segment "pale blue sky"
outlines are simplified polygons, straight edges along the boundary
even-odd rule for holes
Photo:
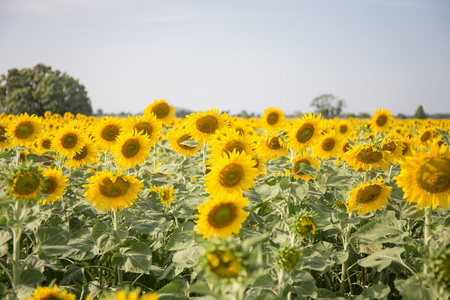
[[[172,106],[202,111],[215,107],[233,114],[244,110],[261,114],[267,106],[277,106],[287,113],[310,111],[312,98],[325,93],[331,93],[346,100],[345,112],[364,112],[373,113],[375,108],[382,107],[396,113],[413,114],[419,105],[423,105],[426,113],[450,112],[450,0],[330,0],[326,1],[246,0],[181,0],[177,1],[113,0],[0,0],[0,74],[6,74],[8,69],[31,67],[41,62],[77,78],[87,89],[94,111],[139,113],[155,99],[166,99]]]

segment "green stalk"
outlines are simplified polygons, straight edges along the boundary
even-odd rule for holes
[[[432,210],[427,207],[425,207],[425,212],[424,231],[424,246],[426,255],[431,256],[432,256],[432,253],[430,245],[431,233],[431,211]],[[425,263],[424,268],[424,273],[427,274],[427,266]]]

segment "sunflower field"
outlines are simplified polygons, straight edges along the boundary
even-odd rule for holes
[[[0,299],[67,300],[242,299],[450,299],[450,215],[448,211],[450,196],[450,120],[415,119],[411,120],[394,119],[390,110],[377,108],[370,119],[323,119],[320,114],[308,113],[297,119],[287,119],[280,108],[268,107],[260,118],[243,119],[229,116],[215,108],[189,115],[185,118],[175,118],[175,109],[164,100],[156,100],[144,109],[142,114],[125,118],[46,113],[44,117],[0,114]]]

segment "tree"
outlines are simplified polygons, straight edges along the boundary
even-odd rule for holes
[[[8,75],[1,75],[0,80],[0,112],[15,114],[27,113],[43,116],[46,111],[63,115],[66,111],[75,114],[80,113],[86,115],[92,115],[92,108],[91,103],[84,86],[80,84],[77,80],[64,73],[57,70],[53,71],[51,67],[39,64],[32,69],[26,68],[18,70],[16,68],[8,70]]]
[[[343,106],[345,106],[345,99],[338,99],[335,95],[329,94],[324,94],[319,96],[312,100],[311,106],[316,107],[315,112],[320,113],[324,118],[329,119],[333,118],[340,115],[342,111]]]
[[[414,118],[419,119],[425,119],[427,117],[425,113],[422,105],[419,105],[419,106],[416,111],[414,115]]]

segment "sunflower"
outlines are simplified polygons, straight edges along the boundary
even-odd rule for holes
[[[87,141],[79,152],[74,155],[68,159],[64,164],[68,167],[76,168],[80,168],[84,166],[88,166],[97,162],[97,159],[99,151],[97,147],[95,145],[91,140],[87,140]]]
[[[259,137],[259,139],[256,146],[256,150],[259,156],[266,159],[275,159],[281,156],[287,156],[288,152],[286,143],[284,142],[282,138],[278,137],[278,135],[274,133],[269,133],[269,134]]]
[[[346,137],[350,137],[353,135],[354,131],[353,126],[349,121],[345,120],[339,120],[341,121],[333,122],[333,127],[337,135],[345,136]]]
[[[377,181],[370,181],[359,185],[347,193],[351,195],[347,202],[347,210],[349,213],[356,210],[359,215],[364,215],[368,212],[374,212],[377,210],[381,210],[382,207],[387,205],[389,200],[391,196],[392,187],[385,186],[385,184],[380,177]]]
[[[258,174],[258,176],[264,176],[265,172],[265,164],[267,160],[261,157],[259,156],[261,155],[257,155],[252,158],[252,159],[254,163],[253,168],[255,168],[257,170]]]
[[[384,131],[384,132],[388,131],[393,122],[393,118],[392,114],[389,110],[385,110],[381,108],[377,108],[379,109],[375,109],[375,114],[373,115],[372,116],[370,124],[370,128],[375,131]]]
[[[293,226],[296,233],[302,236],[309,234],[315,235],[316,231],[316,226],[315,219],[316,215],[310,212],[308,212],[304,210],[302,210],[294,217],[294,221]]]
[[[415,142],[413,139],[405,137],[406,138],[399,138],[398,141],[403,145],[402,150],[402,158],[408,157],[410,156],[414,156],[415,150]]]
[[[43,170],[43,175],[44,179],[42,188],[40,192],[48,197],[41,200],[44,205],[48,203],[54,204],[53,203],[62,197],[65,189],[70,184],[67,184],[68,176],[62,176],[62,169],[54,169],[50,168]]]
[[[194,215],[199,219],[194,221],[199,225],[194,226],[196,231],[209,241],[211,236],[222,237],[229,237],[234,233],[237,235],[240,231],[243,222],[245,221],[249,214],[243,209],[249,202],[247,199],[242,197],[242,195],[237,195],[226,199],[220,198],[210,198],[197,207],[199,214]]]
[[[75,300],[76,296],[76,295],[71,293],[64,290],[62,291],[58,291],[58,289],[57,285],[54,285],[52,290],[48,287],[37,287],[30,298],[26,298],[23,300]]]
[[[154,114],[158,120],[159,121],[164,125],[168,126],[172,124],[172,123],[175,119],[175,108],[172,106],[168,105],[167,101],[162,99],[160,100],[154,100],[154,102],[146,107],[143,112],[145,116],[146,115]]]
[[[211,137],[216,131],[229,126],[228,117],[226,113],[219,114],[218,109],[214,108],[203,112],[199,112],[188,115],[186,121],[186,129],[191,133],[193,138],[200,143],[207,141],[209,141]]]
[[[10,137],[12,146],[18,145],[23,146],[27,146],[32,144],[36,138],[40,136],[44,132],[44,127],[40,119],[35,115],[30,116],[25,112],[10,122],[7,128],[6,135]]]
[[[220,157],[224,155],[229,155],[234,150],[239,153],[245,153],[249,155],[255,155],[254,150],[255,149],[251,139],[249,136],[243,136],[233,128],[227,127],[216,132],[210,141],[210,150],[211,152],[210,157],[213,159]]]
[[[6,121],[2,119],[0,119],[0,151],[3,151],[10,146],[10,141],[6,135],[8,126]]]
[[[280,249],[278,249],[275,258],[278,264],[283,268],[287,270],[291,270],[298,266],[302,259],[301,252],[300,252],[298,247],[296,246],[292,246],[282,245]]]
[[[334,130],[330,130],[330,132],[323,135],[319,137],[316,143],[313,148],[314,153],[321,159],[327,159],[331,157],[335,157],[339,156],[344,140],[336,135]]]
[[[396,161],[401,159],[403,155],[403,148],[405,147],[403,143],[394,138],[388,138],[384,140],[383,140],[380,145],[380,149],[384,151],[390,151]]]
[[[297,152],[298,152],[312,144],[321,134],[322,130],[324,129],[324,125],[321,119],[321,115],[316,116],[314,113],[309,113],[301,118],[302,119],[297,119],[295,124],[288,129],[287,128],[288,147],[293,148]]]
[[[377,149],[372,143],[368,144],[359,144],[344,153],[343,158],[349,166],[353,167],[354,170],[359,170],[361,169],[366,171],[370,168],[380,168],[384,170],[387,169],[394,158],[390,152]]]
[[[116,139],[122,131],[123,121],[117,117],[111,118],[113,117],[105,116],[100,121],[93,125],[93,130],[92,134],[97,146],[106,151],[111,149],[114,144],[116,144]]]
[[[186,156],[191,156],[195,155],[200,148],[199,144],[194,140],[192,138],[191,134],[183,127],[179,128],[175,127],[167,132],[167,138],[171,147],[171,149],[180,154]]]
[[[8,179],[9,185],[9,191],[12,196],[22,199],[35,199],[42,188],[43,178],[42,174],[37,168],[30,166],[21,166],[13,170]]]
[[[54,137],[53,133],[51,133],[47,132],[37,138],[34,149],[38,155],[41,155],[48,151],[52,151],[53,149],[52,144],[52,140]]]
[[[320,161],[311,154],[308,153],[303,151],[295,156],[293,160],[292,173],[295,179],[296,178],[300,178],[306,181],[309,181],[312,177],[312,176],[301,171],[300,172],[301,165],[302,163],[310,166],[314,168],[318,168],[320,165]],[[291,171],[287,170],[286,174],[288,177],[290,172]]]
[[[169,186],[165,187],[154,187],[149,190],[152,191],[156,192],[161,200],[161,203],[166,206],[170,206],[171,203],[175,200],[173,195],[174,191],[174,187],[172,186]]]
[[[410,203],[416,202],[422,210],[424,206],[434,209],[439,205],[445,209],[449,207],[450,191],[450,155],[449,148],[444,145],[440,147],[437,143],[432,143],[429,152],[425,152],[413,157],[406,157],[404,161],[400,161],[401,171],[397,177],[393,177],[397,180],[397,186],[403,190],[404,194],[403,199],[407,198]]]
[[[229,154],[231,155],[216,158],[213,165],[211,167],[211,171],[205,176],[204,180],[206,181],[205,186],[206,191],[213,197],[218,197],[226,199],[227,195],[233,197],[242,193],[242,190],[249,190],[254,184],[254,180],[258,175],[258,170],[254,168],[255,164],[251,156],[244,153],[238,153],[235,149]]]
[[[152,146],[158,138],[162,130],[162,123],[158,120],[154,114],[146,114],[142,116],[130,116],[124,121],[123,128],[123,133],[132,133],[134,129],[137,133],[141,134],[146,135],[146,137],[152,141]]]
[[[156,293],[148,293],[141,296],[138,296],[140,292],[138,288],[137,291],[119,290],[115,292],[104,292],[102,296],[100,296],[99,300],[158,300],[158,294]]]
[[[117,143],[111,148],[111,154],[115,155],[114,160],[118,165],[126,169],[133,167],[142,163],[146,160],[150,153],[152,141],[144,136],[146,135],[137,134],[135,130],[131,133],[125,134],[120,135],[117,139]]]
[[[64,127],[60,130],[55,132],[53,139],[51,141],[52,147],[62,156],[71,157],[82,150],[83,147],[86,143],[88,139],[83,130],[74,128],[69,126],[68,127]]]
[[[284,111],[276,107],[268,107],[268,108],[264,110],[264,112],[261,117],[262,124],[265,129],[270,132],[273,132],[278,130],[283,124],[284,118]]]
[[[217,275],[223,278],[236,278],[239,274],[241,270],[242,266],[241,260],[228,249],[218,249],[220,248],[207,252],[206,257],[208,262],[208,266],[211,271]]]
[[[109,210],[113,209],[116,211],[123,208],[126,208],[133,205],[133,201],[137,199],[138,195],[141,191],[143,184],[136,176],[126,176],[121,174],[121,172],[115,175],[109,171],[100,171],[86,180],[90,183],[82,186],[87,189],[84,195],[90,203],[100,210]]]

